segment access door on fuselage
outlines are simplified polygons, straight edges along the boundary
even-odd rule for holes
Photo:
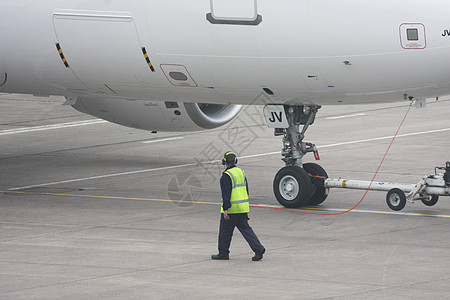
[[[425,27],[422,23],[405,23],[400,25],[400,35],[402,47],[405,49],[425,49],[427,46]]]
[[[58,42],[57,47],[66,65],[89,90],[101,94],[120,94],[121,88],[137,89],[152,81],[152,74],[156,71],[152,64],[150,51],[141,44],[133,17],[129,12],[112,12],[65,10],[54,10],[53,22]]]
[[[211,13],[207,15],[208,21],[214,24],[247,25],[258,25],[262,21],[262,17],[258,13],[257,0],[210,0]]]

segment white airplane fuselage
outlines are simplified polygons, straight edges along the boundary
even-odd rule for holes
[[[18,93],[65,96],[68,103],[81,112],[126,126],[153,131],[190,131],[216,128],[229,122],[238,115],[243,105],[266,104],[264,112],[268,126],[275,128],[275,134],[283,137],[282,159],[286,165],[275,176],[273,186],[275,196],[281,205],[290,208],[322,204],[329,194],[323,180],[329,176],[319,164],[302,162],[304,154],[318,151],[314,144],[304,142],[305,132],[313,122],[321,105],[403,101],[408,99],[438,97],[450,94],[450,4],[448,0],[420,1],[416,0],[374,1],[348,0],[132,0],[0,0],[0,93]],[[397,192],[394,202],[404,206],[405,196]]]
[[[402,101],[405,96],[419,98],[450,95],[450,67],[446,65],[450,58],[450,2],[442,0],[425,1],[287,0],[195,0],[190,1],[168,0],[163,1],[67,0],[0,0],[0,92],[76,97],[83,96],[160,101],[250,104],[263,92],[275,103],[290,104],[347,104],[383,101]]]

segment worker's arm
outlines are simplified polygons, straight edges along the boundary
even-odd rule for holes
[[[229,218],[227,212],[227,211],[231,206],[231,201],[230,203],[231,198],[232,186],[231,179],[228,175],[224,174],[223,174],[220,180],[220,182],[222,197],[223,203],[224,217],[227,221]]]
[[[249,191],[247,178],[245,176],[245,181],[247,192],[248,196],[249,195]]]

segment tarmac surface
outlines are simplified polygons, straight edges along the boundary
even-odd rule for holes
[[[219,129],[194,133],[150,133],[103,122],[76,112],[59,97],[44,98],[0,93],[0,299],[450,299],[450,197],[444,197],[432,208],[419,203],[409,204],[399,213],[387,208],[384,192],[369,192],[359,206],[349,212],[363,197],[365,191],[334,189],[323,205],[294,211],[280,210],[272,189],[273,176],[284,165],[280,159],[281,139],[263,124],[261,107],[248,107],[231,123]],[[323,107],[314,124],[308,131],[306,139],[319,147],[321,164],[332,178],[371,180],[408,109],[409,103]],[[416,183],[425,175],[434,173],[434,166],[443,166],[450,158],[450,100],[430,101],[425,109],[411,109],[377,176],[376,181]],[[232,243],[229,261],[211,261],[210,255],[216,253],[220,208],[219,178],[223,169],[219,161],[226,150],[234,150],[240,156],[239,165],[248,175],[251,203],[250,223],[267,250],[262,261],[252,262],[253,253],[237,230]],[[309,153],[304,162],[312,162],[315,158]]]

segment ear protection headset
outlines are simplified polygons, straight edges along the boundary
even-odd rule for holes
[[[233,152],[230,151],[225,153],[223,158],[222,161],[222,165],[231,164],[237,164],[238,161],[237,156],[234,152]],[[232,156],[230,155],[234,155],[234,161],[228,156]]]

